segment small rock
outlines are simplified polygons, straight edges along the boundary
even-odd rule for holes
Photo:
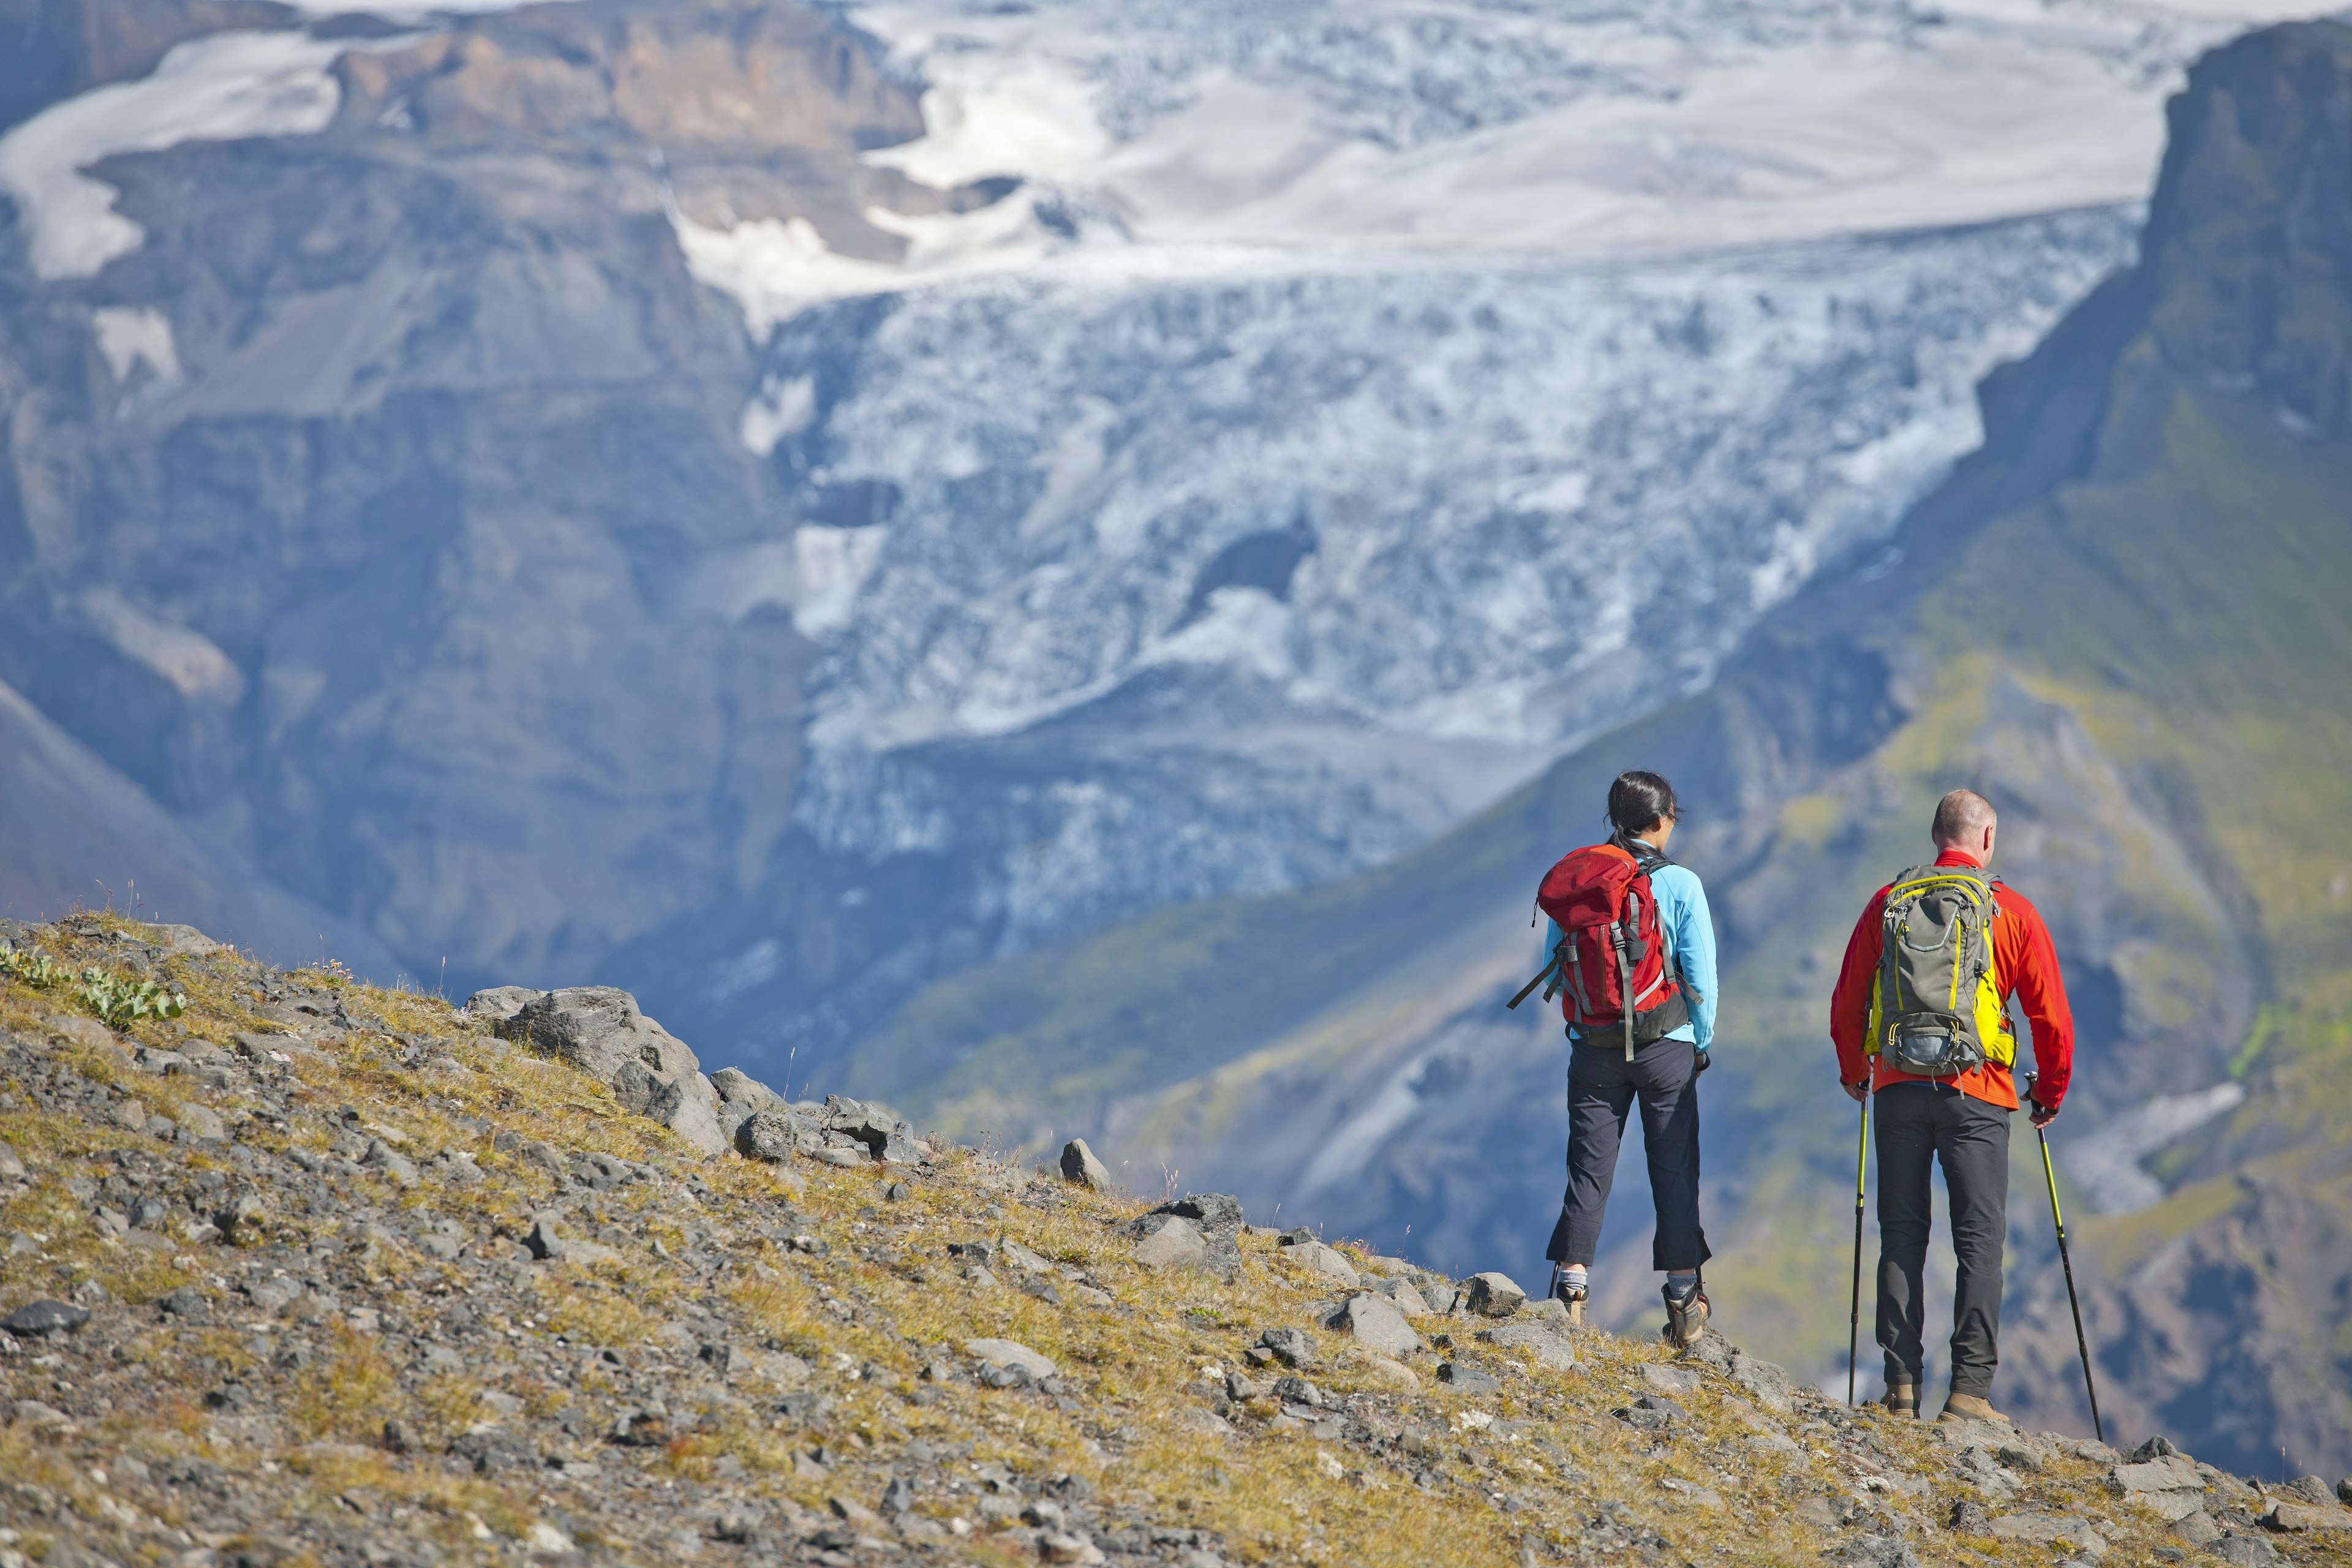
[[[1824,1554],[1824,1561],[1841,1565],[1844,1568],[1920,1568],[1920,1560],[1911,1548],[1897,1538],[1874,1535],[1857,1536]]]
[[[1437,1381],[1456,1394],[1475,1394],[1496,1392],[1501,1386],[1498,1379],[1489,1373],[1452,1362],[1445,1362],[1437,1368]]]
[[[531,1230],[524,1238],[524,1244],[534,1259],[544,1261],[561,1261],[565,1255],[565,1243],[552,1216],[545,1215],[535,1216]]]
[[[557,1556],[568,1554],[576,1550],[572,1539],[561,1530],[543,1520],[531,1524],[521,1538],[522,1543],[528,1552],[537,1556]]]
[[[1171,1218],[1135,1245],[1133,1255],[1136,1261],[1156,1270],[1182,1267],[1199,1267],[1207,1261],[1208,1248],[1204,1238],[1190,1221],[1181,1218]]]
[[[396,1184],[404,1188],[415,1184],[419,1176],[415,1165],[381,1139],[371,1141],[361,1161],[362,1166],[377,1170]]]
[[[2192,1461],[2172,1451],[2112,1468],[2105,1482],[2111,1494],[2129,1499],[2169,1492],[2201,1492],[2207,1484]],[[2148,1449],[2144,1444],[2135,1454]]]
[[[2230,1534],[2209,1547],[2210,1552],[2233,1568],[2259,1568],[2281,1561],[2277,1550],[2268,1542],[2251,1535]]]
[[[872,1156],[869,1151],[862,1145],[846,1147],[824,1147],[810,1152],[810,1157],[821,1163],[846,1169],[862,1169],[872,1163]]]
[[[665,1446],[670,1437],[667,1410],[657,1402],[645,1407],[625,1410],[617,1415],[609,1432],[610,1441],[625,1446],[655,1447]]]
[[[60,1336],[79,1329],[88,1322],[91,1314],[87,1309],[53,1299],[40,1299],[18,1308],[0,1321],[0,1327],[19,1338]]]
[[[110,1047],[119,1043],[115,1033],[97,1019],[68,1015],[56,1015],[44,1019],[45,1026],[55,1035],[68,1041],[95,1049]]]
[[[1381,1278],[1369,1287],[1375,1293],[1387,1299],[1408,1319],[1428,1316],[1431,1310],[1426,1300],[1410,1282],[1402,1278]],[[1565,1321],[1565,1307],[1561,1305],[1561,1316]]]
[[[735,1129],[734,1146],[744,1156],[775,1163],[788,1158],[801,1145],[801,1131],[790,1116],[774,1110],[763,1109],[748,1115]]]
[[[1094,1153],[1084,1139],[1074,1139],[1066,1144],[1060,1158],[1060,1169],[1065,1180],[1097,1190],[1111,1190],[1116,1184],[1109,1170]]]
[[[1039,1555],[1043,1561],[1052,1563],[1102,1564],[1107,1561],[1103,1552],[1086,1538],[1071,1533],[1046,1531],[1040,1532],[1037,1542]]]
[[[70,1420],[64,1413],[38,1401],[18,1399],[10,1407],[11,1424],[37,1427],[70,1426]]]
[[[209,1108],[200,1104],[188,1103],[183,1105],[172,1119],[182,1132],[194,1141],[208,1142],[223,1142],[228,1140],[227,1128],[220,1115]]]
[[[1701,1375],[1696,1369],[1655,1364],[1644,1364],[1641,1370],[1641,1380],[1645,1388],[1671,1396],[1685,1397],[1696,1393],[1701,1385]]]
[[[1792,1408],[1790,1375],[1779,1365],[1734,1351],[1728,1359],[1727,1370],[1732,1381],[1762,1405],[1777,1414],[1785,1414]]]
[[[542,993],[519,986],[503,986],[485,989],[474,993],[460,1010],[469,1018],[498,1023],[512,1018],[529,1003],[539,997]]]
[[[1517,1311],[1527,1300],[1526,1292],[1507,1276],[1498,1272],[1486,1272],[1473,1276],[1467,1283],[1465,1304],[1476,1315],[1493,1318],[1507,1317]]]
[[[736,1068],[728,1068],[709,1076],[712,1088],[722,1102],[731,1105],[745,1105],[755,1110],[780,1109],[785,1104],[782,1097],[772,1089]]]
[[[1422,1341],[1393,1302],[1376,1294],[1360,1293],[1348,1299],[1329,1326],[1349,1334],[1368,1350],[1389,1357],[1405,1354],[1421,1348]]]
[[[2202,1546],[2220,1540],[2223,1533],[2219,1525],[2201,1509],[2188,1513],[2168,1527],[2172,1534],[2192,1545]]]
[[[1358,1288],[1361,1282],[1357,1271],[1341,1252],[1317,1241],[1286,1248],[1287,1256],[1303,1264],[1319,1277],[1331,1279],[1350,1289]]]
[[[1989,1534],[1998,1540],[2041,1545],[2053,1544],[2069,1537],[2075,1527],[2071,1521],[2045,1514],[2027,1513],[1993,1518],[1990,1522]]]
[[[2309,1503],[2324,1507],[2331,1505],[2334,1500],[2323,1480],[2317,1475],[2305,1475],[2284,1484],[2283,1490]]]
[[[1054,1376],[1057,1370],[1051,1359],[1017,1342],[994,1337],[964,1342],[963,1351],[988,1365],[1020,1368],[1035,1380]]]
[[[5,1142],[0,1142],[0,1180],[23,1180],[28,1177],[27,1169],[13,1148]]]
[[[1554,1370],[1570,1370],[1578,1363],[1574,1344],[1568,1335],[1547,1323],[1528,1321],[1507,1323],[1494,1330],[1479,1332],[1478,1340],[1502,1348],[1531,1351],[1540,1365]]]
[[[2320,1505],[2280,1500],[2265,1517],[2265,1522],[2281,1532],[2296,1533],[2317,1531],[2352,1531],[2352,1510],[2328,1504]]]
[[[1522,1310],[1521,1316],[1529,1321],[1541,1322],[1564,1333],[1571,1331],[1573,1327],[1570,1321],[1567,1303],[1555,1298],[1547,1297],[1528,1303]]]
[[[1290,1327],[1280,1327],[1264,1331],[1257,1344],[1284,1365],[1295,1369],[1307,1369],[1317,1363],[1317,1354],[1312,1339],[1302,1330]]]
[[[1421,1385],[1421,1379],[1412,1369],[1402,1363],[1376,1353],[1367,1358],[1368,1368],[1375,1377],[1397,1388],[1407,1391],[1417,1390]]]
[[[194,1286],[183,1286],[159,1298],[158,1306],[164,1315],[193,1319],[205,1315],[208,1304],[203,1292]]]
[[[244,1241],[257,1236],[260,1231],[265,1211],[257,1195],[248,1192],[231,1200],[212,1215],[212,1221],[230,1241]]]

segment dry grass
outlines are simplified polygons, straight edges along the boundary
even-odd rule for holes
[[[292,1095],[310,1111],[354,1110],[363,1127],[421,1163],[446,1149],[474,1155],[481,1182],[368,1189],[388,1209],[429,1205],[481,1233],[518,1236],[559,1193],[554,1174],[495,1142],[499,1133],[611,1153],[701,1177],[711,1195],[702,1204],[661,1199],[644,1185],[562,1200],[581,1224],[610,1222],[643,1238],[609,1261],[535,1270],[526,1335],[644,1352],[708,1289],[677,1261],[698,1240],[729,1258],[718,1291],[744,1343],[798,1355],[836,1404],[819,1433],[774,1418],[766,1384],[702,1385],[672,1414],[681,1431],[652,1462],[683,1485],[709,1482],[729,1458],[743,1469],[733,1488],[819,1510],[836,1493],[868,1500],[909,1440],[959,1446],[1031,1478],[1077,1473],[1107,1500],[1218,1534],[1243,1561],[1344,1564],[1518,1562],[1524,1542],[1569,1552],[1608,1504],[1669,1541],[1675,1560],[1728,1564],[1809,1563],[1833,1539],[1796,1507],[1855,1485],[1850,1471],[1823,1455],[1755,1454],[1738,1444],[1749,1430],[1721,1390],[1689,1399],[1694,1431],[1660,1446],[1614,1419],[1657,1347],[1590,1334],[1573,1373],[1523,1364],[1496,1394],[1465,1398],[1432,1384],[1401,1394],[1349,1341],[1317,1330],[1318,1385],[1358,1398],[1382,1441],[1379,1453],[1268,1429],[1269,1410],[1243,1409],[1231,1438],[1197,1431],[1201,1369],[1238,1367],[1260,1329],[1308,1323],[1307,1304],[1330,1292],[1260,1236],[1247,1238],[1234,1279],[1144,1271],[1110,1231],[1142,1201],[1058,1188],[1041,1206],[1023,1173],[961,1150],[887,1202],[879,1173],[695,1161],[661,1128],[623,1114],[601,1085],[486,1037],[436,997],[371,987],[326,968],[300,975],[398,1033],[444,1040],[457,1071],[402,1066],[399,1043],[364,1030],[325,1050],[291,1052]],[[541,1509],[534,1480],[457,1477],[371,1447],[391,1416],[435,1448],[485,1417],[484,1388],[501,1385],[535,1414],[608,1421],[619,1395],[593,1370],[564,1388],[487,1368],[408,1385],[369,1335],[338,1327],[331,1346],[299,1380],[285,1440],[269,1459],[290,1475],[300,1510],[418,1510],[452,1562],[483,1559],[530,1529]],[[0,1214],[0,1227],[47,1237],[38,1261],[0,1254],[0,1291],[56,1293],[87,1278],[139,1302],[203,1276],[195,1263],[100,1237],[64,1181],[100,1173],[141,1135],[39,1110],[21,1095],[0,1108],[0,1131],[44,1176]],[[982,1335],[1022,1341],[1056,1362],[1081,1413],[950,1379],[929,1405],[908,1402],[935,1352]],[[217,1041],[272,1030],[251,965],[226,953],[158,966],[191,997],[184,1035]],[[1005,1284],[976,1289],[944,1252],[950,1240],[1011,1241],[1089,1273],[1116,1300],[1090,1306],[1067,1283],[1056,1306]],[[2065,1460],[2032,1482],[2019,1505],[2095,1518],[2116,1543],[2109,1563],[2149,1562],[2156,1528],[2105,1503],[2090,1467]],[[375,1302],[425,1321],[463,1276],[397,1242],[376,1242]],[[108,1437],[150,1458],[226,1453],[207,1414],[177,1398]],[[148,1076],[121,1050],[74,1047],[63,1056],[85,1079],[126,1086],[155,1110],[205,1096],[193,1079]],[[18,1427],[0,1429],[0,1472],[97,1504],[89,1482]],[[1938,1520],[1957,1494],[1924,1429],[1885,1426],[1884,1444],[1937,1483],[1907,1510]],[[2048,1552],[1932,1533],[1914,1542],[1934,1563],[2046,1563]],[[61,1003],[13,984],[0,985],[0,1023],[31,1031]],[[328,1227],[291,1207],[268,1216],[267,1238],[301,1246]],[[258,1148],[323,1145],[314,1126],[287,1133],[254,1120],[238,1135]],[[821,1258],[786,1248],[779,1221],[787,1204],[832,1250]],[[250,1344],[225,1329],[199,1342],[221,1370],[247,1368]],[[1490,1366],[1506,1357],[1471,1342],[1476,1321],[1423,1320]],[[952,1548],[973,1562],[1014,1561],[1017,1547],[980,1534]],[[833,1479],[809,1477],[795,1458],[820,1437],[835,1454]],[[184,1037],[165,1025],[142,1023],[136,1040],[167,1046]],[[1664,1485],[1669,1480],[1720,1495],[1720,1512]],[[942,1518],[964,1504],[926,1492],[919,1509]],[[93,943],[127,923],[103,915],[84,927]],[[53,931],[42,939],[61,963],[83,955]],[[1440,1476],[1433,1495],[1413,1484],[1416,1468]]]

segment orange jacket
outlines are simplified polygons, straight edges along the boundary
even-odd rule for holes
[[[2020,893],[2003,884],[1993,889],[1997,912],[1990,924],[1994,961],[1993,981],[2005,1003],[2013,994],[2021,1002],[2031,1031],[2036,1076],[2034,1097],[2044,1109],[2055,1109],[2063,1100],[2071,1075],[2074,1026],[2053,942],[2038,910]],[[1838,1057],[1841,1082],[1853,1084],[1870,1075],[1874,1090],[1893,1082],[1933,1080],[1896,1069],[1882,1058],[1865,1056],[1872,986],[1882,952],[1883,910],[1888,889],[1884,886],[1872,899],[1852,933],[1832,999],[1830,1026]],[[2011,1068],[1989,1062],[1958,1078],[1957,1088],[1970,1097],[2013,1110],[2020,1106]],[[1935,860],[1937,866],[1975,866],[1979,863],[1962,850],[1947,849]]]

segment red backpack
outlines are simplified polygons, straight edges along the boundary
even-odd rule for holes
[[[1669,862],[1639,839],[1632,850],[1615,840],[1571,851],[1553,866],[1539,885],[1535,903],[1562,931],[1549,962],[1507,1005],[1514,1009],[1548,979],[1544,1001],[1559,993],[1568,1026],[1591,1038],[1601,1029],[1622,1029],[1628,1060],[1637,1047],[1659,1039],[1689,1021],[1688,1005],[1658,919],[1650,873]]]

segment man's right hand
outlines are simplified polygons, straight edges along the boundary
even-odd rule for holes
[[[1849,1098],[1858,1103],[1864,1101],[1867,1097],[1869,1086],[1868,1079],[1853,1083],[1845,1083],[1841,1086]]]

